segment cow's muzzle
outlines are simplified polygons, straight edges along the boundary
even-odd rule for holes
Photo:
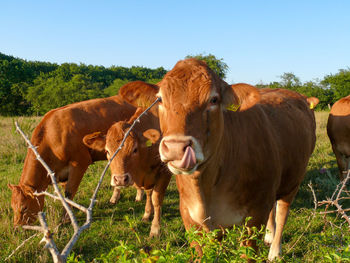
[[[111,181],[111,186],[129,186],[133,184],[134,183],[132,178],[130,174],[128,173],[126,173],[122,175],[112,174]]]
[[[185,173],[193,173],[196,169],[199,163],[203,160],[203,156],[201,148],[197,142],[193,137],[189,136],[167,136],[163,138],[160,144],[160,154],[162,161],[167,163],[169,168],[174,174]]]

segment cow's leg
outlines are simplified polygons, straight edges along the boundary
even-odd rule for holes
[[[120,199],[121,189],[118,187],[114,187],[113,193],[110,199],[110,203],[112,204],[116,204],[119,200]]]
[[[154,210],[154,215],[150,232],[150,237],[155,237],[159,236],[160,232],[160,225],[161,209],[163,202],[166,189],[170,181],[171,177],[171,175],[167,176],[166,175],[162,175],[159,179],[153,190],[152,195],[152,202]]]
[[[142,201],[144,193],[144,190],[135,185],[134,185],[137,191],[137,192],[136,196],[135,201],[138,202]]]
[[[333,152],[335,153],[337,163],[339,171],[339,176],[341,181],[346,177],[349,166],[348,161],[349,163],[349,158],[346,158],[342,153],[338,151],[335,145],[332,145]]]
[[[271,261],[275,260],[276,258],[280,258],[282,253],[282,235],[284,227],[288,217],[289,213],[290,204],[291,204],[300,186],[296,186],[292,192],[277,201],[276,210],[276,226],[275,235],[271,244],[268,256],[268,259]]]
[[[152,188],[151,190],[147,190],[145,191],[146,193],[146,201],[145,210],[144,214],[142,218],[142,221],[149,221],[151,215],[153,210],[152,199],[151,197],[152,193]]]
[[[71,162],[70,165],[69,175],[68,180],[65,186],[65,193],[66,197],[72,200],[74,197],[78,189],[80,183],[84,174],[88,167],[88,165],[82,165],[76,162]]]
[[[265,244],[270,245],[271,245],[272,242],[275,234],[275,230],[276,224],[275,224],[276,206],[276,202],[275,202],[270,212],[268,221],[266,227],[266,232],[264,240]]]
[[[67,182],[65,186],[65,197],[72,200],[74,197],[78,189],[80,183],[84,174],[88,167],[89,163],[85,160],[81,162],[75,161],[71,161],[69,164],[69,173]],[[64,218],[63,216],[63,221],[66,222],[69,220],[68,214],[65,214]]]

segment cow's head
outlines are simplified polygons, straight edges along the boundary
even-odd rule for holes
[[[158,95],[161,99],[159,106],[159,113],[160,125],[163,136],[159,150],[162,161],[167,163],[170,170],[175,174],[183,173],[188,175],[198,169],[216,153],[222,139],[224,124],[224,111],[231,107],[232,108],[238,107],[239,102],[231,87],[217,76],[204,62],[194,59],[187,59],[177,63],[173,69],[167,73],[163,79],[159,84],[160,88]]]
[[[122,148],[111,162],[110,166],[112,174],[111,179],[111,186],[131,186],[134,182],[138,183],[143,181],[144,176],[148,173],[152,166],[159,162],[156,157],[157,157],[158,144],[154,145],[160,139],[160,132],[155,129],[149,129],[142,132],[136,126],[127,138]],[[96,132],[85,136],[83,140],[88,147],[99,151],[106,150],[107,158],[109,160],[120,145],[126,132],[127,132],[131,125],[124,121],[120,121],[110,127],[106,135],[105,135],[100,132]]]
[[[14,212],[14,226],[21,225],[28,225],[33,223],[37,219],[37,215],[42,209],[44,204],[44,200],[43,196],[38,196],[40,197],[34,195],[34,190],[30,186],[22,185],[16,185],[8,184],[8,186],[12,191],[11,206]]]

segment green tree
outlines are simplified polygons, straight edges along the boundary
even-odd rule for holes
[[[333,103],[338,100],[350,94],[350,70],[349,68],[347,69],[342,69],[336,74],[332,75],[328,75],[320,82],[328,88],[333,91],[334,94]]]
[[[209,54],[207,55],[201,54],[197,55],[189,55],[184,58],[194,58],[205,61],[210,68],[221,78],[224,79],[228,70],[228,66],[223,60],[223,58],[219,59],[214,56],[215,55]]]
[[[129,80],[125,79],[121,79],[117,78],[119,79],[115,79],[112,84],[108,87],[103,90],[104,94],[109,97],[110,96],[114,96],[118,94],[120,88],[125,84],[129,82]]]
[[[292,73],[284,73],[284,74],[280,76],[281,81],[280,83],[283,88],[292,90],[296,90],[302,85],[299,78]]]

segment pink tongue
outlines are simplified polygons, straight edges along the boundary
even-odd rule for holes
[[[192,168],[195,166],[196,162],[196,158],[195,153],[191,146],[187,146],[185,152],[181,161],[175,161],[175,163],[174,164],[179,168],[187,169]]]

